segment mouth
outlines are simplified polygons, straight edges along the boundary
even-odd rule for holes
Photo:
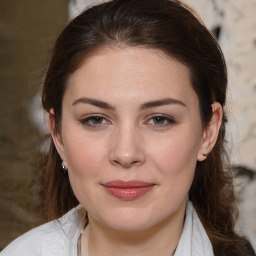
[[[155,184],[137,180],[126,181],[118,180],[115,180],[102,184],[106,191],[111,195],[119,199],[130,201],[128,200],[134,200],[140,197],[149,192],[154,188]]]

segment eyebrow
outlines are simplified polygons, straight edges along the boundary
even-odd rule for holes
[[[90,98],[86,98],[82,97],[83,98],[80,98],[74,101],[72,105],[76,105],[80,103],[86,104],[90,104],[100,108],[112,110],[115,110],[115,107],[105,102],[98,100]]]
[[[163,98],[165,99],[156,100],[147,102],[142,104],[139,109],[142,110],[166,105],[175,104],[186,107],[186,104],[179,100],[171,98]],[[112,105],[103,101],[95,99],[82,97],[74,101],[72,105],[76,105],[80,103],[86,104],[90,104],[100,108],[111,110],[115,110],[115,107]]]
[[[185,107],[186,107],[186,104],[179,100],[171,98],[165,98],[163,99],[157,100],[148,102],[141,105],[140,110],[144,110],[150,108],[162,106],[166,105],[175,104]]]

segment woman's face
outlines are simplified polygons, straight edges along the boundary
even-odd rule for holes
[[[70,78],[63,99],[63,108],[61,126],[61,136],[55,136],[55,142],[60,155],[67,165],[70,181],[76,197],[88,212],[90,218],[108,227],[120,230],[145,230],[161,223],[172,216],[177,212],[184,214],[186,200],[194,175],[197,160],[202,158],[205,133],[200,117],[198,98],[192,87],[188,68],[180,63],[167,57],[158,51],[140,48],[127,48],[123,49],[105,49],[88,59]]]

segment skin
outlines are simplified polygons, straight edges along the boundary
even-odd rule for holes
[[[64,163],[68,168],[71,185],[77,198],[88,212],[89,220],[89,225],[82,238],[82,251],[94,256],[101,255],[171,255],[178,243],[182,230],[184,220],[187,197],[194,175],[196,163],[207,158],[203,155],[210,152],[216,141],[222,117],[222,109],[219,103],[212,104],[213,116],[209,125],[204,128],[200,116],[198,98],[192,87],[188,68],[176,60],[169,58],[159,51],[141,48],[127,48],[121,49],[105,48],[85,61],[78,70],[71,75],[63,99],[61,129],[61,134],[55,132],[54,111],[50,112],[49,125],[56,147]],[[123,200],[110,195],[102,184],[114,180],[139,180],[154,184],[153,189],[142,196],[133,200]]]

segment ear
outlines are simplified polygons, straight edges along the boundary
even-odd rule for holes
[[[198,161],[202,161],[206,159],[208,154],[210,153],[214,146],[217,140],[219,132],[222,122],[223,113],[223,109],[220,103],[216,102],[215,102],[211,105],[212,109],[212,117],[209,124],[205,128],[203,133],[203,137],[199,152],[198,153],[197,159]]]
[[[51,135],[56,148],[62,160],[65,161],[64,147],[63,144],[61,136],[56,130],[55,127],[56,127],[55,116],[53,108],[51,108],[49,114],[49,116],[48,123]]]

